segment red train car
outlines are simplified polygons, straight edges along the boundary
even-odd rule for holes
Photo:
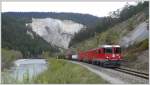
[[[118,45],[102,45],[101,47],[94,49],[83,52],[79,52],[78,55],[78,59],[79,61],[83,61],[95,64],[97,64],[101,65],[105,67],[116,67],[120,66],[122,58],[121,51],[121,47]]]

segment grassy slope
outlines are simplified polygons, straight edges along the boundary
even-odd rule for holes
[[[83,83],[81,84],[93,83],[98,84],[96,83],[102,84],[107,83],[107,82],[95,74],[89,71],[85,68],[84,68],[79,65],[74,64],[66,61],[67,60],[57,59],[48,59],[49,64],[48,69],[49,70],[47,70],[35,78],[33,80],[34,83],[51,84],[49,83],[53,84],[51,83],[55,84],[53,83],[57,84],[55,83],[59,84],[62,83],[60,84],[69,83],[67,84],[71,83],[70,84],[76,83],[74,84],[79,84]]]

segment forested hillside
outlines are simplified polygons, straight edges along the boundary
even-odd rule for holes
[[[37,35],[31,30],[26,27],[26,23],[30,21],[27,19],[22,18],[18,18],[2,14],[2,48],[9,49],[11,49],[21,51],[22,55],[23,53],[24,58],[30,57],[37,56],[43,52],[46,51],[52,52],[57,51],[57,47],[56,49],[54,46],[52,46],[40,37]]]
[[[127,5],[121,10],[119,10],[119,9],[110,13],[110,16],[105,17],[100,21],[102,22],[97,23],[96,27],[95,27],[91,30],[92,29],[82,30],[74,36],[74,37],[70,43],[70,47],[71,46],[87,39],[90,38],[94,37],[95,35],[104,31],[105,31],[111,27],[112,27],[117,24],[127,20],[138,13],[142,11],[143,11],[146,17],[147,18],[149,14],[147,13],[149,13],[148,10],[149,5],[148,3],[150,2],[146,2],[147,1],[143,2],[139,2],[136,6],[129,5]],[[109,40],[107,43],[111,43]]]
[[[20,17],[22,18],[31,20],[33,18],[42,18],[40,19],[47,18],[51,18],[63,20],[71,20],[77,23],[78,23],[82,24],[86,26],[86,29],[82,29],[80,32],[75,34],[75,36],[70,45],[74,43],[77,43],[79,41],[85,40],[89,38],[94,36],[96,31],[97,32],[99,33],[103,31],[107,30],[107,28],[114,25],[114,24],[119,22],[119,20],[115,17],[98,17],[91,15],[87,14],[71,13],[63,13],[47,12],[7,12],[2,14],[4,14],[4,15],[20,18]],[[81,33],[81,37],[80,35]]]
[[[71,20],[75,22],[80,23],[87,26],[88,27],[95,27],[96,23],[101,21],[102,17],[99,17],[87,14],[72,13],[65,13],[61,12],[63,13],[49,12],[7,12],[2,14],[15,17],[30,18],[28,19],[35,18],[49,18],[47,17],[51,18],[63,20]]]

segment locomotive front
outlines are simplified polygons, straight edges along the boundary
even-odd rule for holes
[[[118,45],[108,45],[110,46],[106,46],[102,47],[104,48],[105,57],[106,61],[104,62],[104,66],[112,66],[110,67],[116,66],[116,67],[120,66],[122,58],[121,51],[121,47]]]

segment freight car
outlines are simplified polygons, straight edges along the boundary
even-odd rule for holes
[[[72,56],[72,51],[73,50],[69,49],[67,50],[65,56],[66,54],[65,58],[68,59],[73,59],[71,58]]]
[[[78,55],[72,55],[71,59],[74,60],[78,60]]]

